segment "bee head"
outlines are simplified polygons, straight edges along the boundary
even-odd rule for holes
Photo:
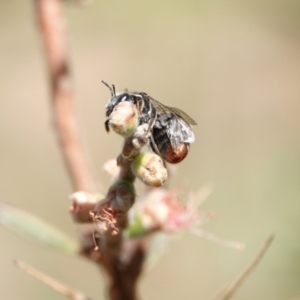
[[[111,86],[102,80],[102,83],[108,87],[111,93],[111,98],[108,102],[105,108],[106,110],[106,116],[108,117],[112,112],[114,108],[119,102],[123,101],[125,101],[127,97],[123,97],[127,95],[122,96],[127,93],[120,93],[116,94],[115,90],[115,86],[113,85]],[[124,98],[124,100],[122,99]]]
[[[116,105],[120,103],[121,102],[125,101],[129,99],[129,94],[124,92],[120,92],[122,93],[118,93],[111,98],[106,105],[105,109],[106,111],[106,116],[108,117],[112,112]]]

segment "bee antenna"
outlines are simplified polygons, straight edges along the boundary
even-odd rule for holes
[[[108,87],[111,93],[112,97],[116,96],[115,95],[115,87],[113,84],[111,88],[106,82],[102,80],[101,82]]]

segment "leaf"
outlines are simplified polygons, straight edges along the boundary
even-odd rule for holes
[[[74,254],[78,253],[79,246],[77,242],[73,239],[58,229],[44,221],[33,215],[23,210],[17,208],[10,205],[4,204],[0,204],[0,224],[28,240],[38,243],[39,245],[46,246],[65,253],[70,254]]]
[[[140,217],[136,214],[134,214],[130,220],[129,225],[126,229],[127,235],[128,233],[129,238],[133,238],[147,234],[149,231],[149,229],[145,227]]]

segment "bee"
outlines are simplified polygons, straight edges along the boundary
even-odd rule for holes
[[[195,121],[183,111],[177,108],[164,105],[147,94],[143,92],[126,92],[115,93],[115,86],[110,87],[106,82],[102,81],[110,90],[111,94],[111,98],[106,105],[106,116],[108,118],[118,103],[125,101],[128,101],[134,104],[137,108],[139,116],[139,125],[147,124],[148,128],[145,137],[151,150],[158,155],[165,161],[173,164],[181,162],[187,155],[189,151],[190,144],[196,140],[192,129],[192,125],[198,125]],[[105,123],[106,132],[109,132],[109,119]]]

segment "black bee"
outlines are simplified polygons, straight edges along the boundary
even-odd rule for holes
[[[114,84],[111,88],[106,82],[102,81],[110,90],[112,98],[109,101],[106,106],[106,118],[110,115],[117,104],[124,101],[128,101],[136,105],[139,113],[139,125],[148,124],[148,129],[146,136],[151,150],[158,155],[165,161],[171,163],[178,163],[184,159],[187,155],[189,150],[189,144],[193,143],[195,139],[191,124],[192,125],[197,125],[197,123],[183,111],[177,108],[166,106],[143,92],[122,92],[116,94]],[[109,131],[109,122],[108,119],[105,123],[106,130]]]

